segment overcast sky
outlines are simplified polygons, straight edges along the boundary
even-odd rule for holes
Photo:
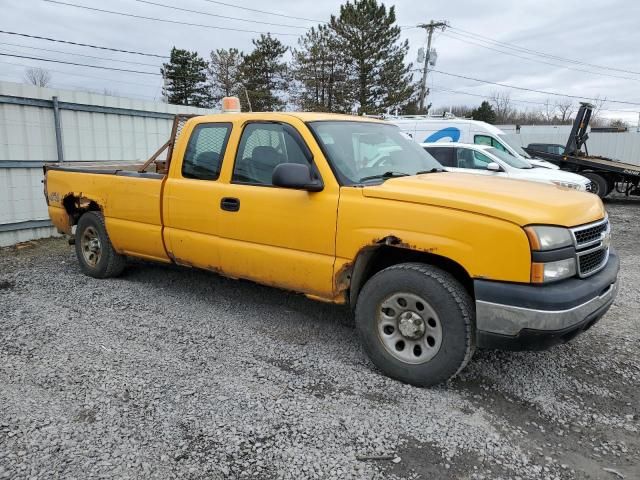
[[[434,36],[434,45],[438,52],[436,69],[444,72],[527,88],[587,97],[604,97],[638,104],[606,103],[604,115],[637,123],[640,107],[640,1],[521,0],[515,1],[398,0],[385,2],[386,6],[395,5],[398,24],[407,27],[431,20],[447,20],[452,28]],[[255,33],[165,23],[76,8],[39,0],[0,0],[0,30],[4,30],[109,47],[166,55],[173,46],[197,51],[205,57],[211,49],[235,47],[248,52]],[[59,0],[64,2],[144,16],[222,27],[275,33],[286,45],[295,46],[298,35],[315,22],[248,11],[203,0],[148,0],[158,4],[172,5],[201,12],[285,25],[281,26],[261,24],[178,11],[134,0]],[[108,90],[119,95],[151,100],[160,96],[162,79],[158,76],[49,63],[0,55],[0,80],[23,81],[25,66],[42,66],[52,73],[54,87]],[[162,59],[73,46],[0,33],[0,52],[157,73]],[[430,100],[435,108],[461,104],[478,105],[482,97],[450,92],[454,90],[482,96],[498,90],[508,92],[520,108],[538,109],[542,106],[527,102],[557,101],[562,98],[536,93],[502,88],[433,72],[428,80],[432,90]],[[325,22],[330,15],[339,11],[340,0],[284,0],[268,2],[256,0],[225,0],[229,4]],[[411,48],[408,61],[414,61],[418,50],[426,41],[424,29],[403,28],[403,37],[409,40]],[[565,60],[531,55],[491,43],[478,35],[509,44],[584,63],[569,63]]]

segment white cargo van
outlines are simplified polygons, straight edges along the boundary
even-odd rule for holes
[[[402,132],[410,136],[418,143],[449,142],[455,142],[471,144],[489,145],[503,151],[515,157],[522,157],[535,166],[558,170],[559,167],[547,161],[533,158],[518,145],[508,139],[505,133],[496,127],[485,122],[451,116],[437,117],[422,115],[415,116],[387,117],[387,120],[399,126]]]

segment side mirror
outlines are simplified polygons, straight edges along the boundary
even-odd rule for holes
[[[502,171],[502,170],[499,164],[495,162],[491,162],[487,164],[486,168],[491,171],[498,172]]]
[[[320,179],[314,177],[312,173],[311,168],[307,165],[295,163],[283,163],[276,166],[272,175],[272,184],[279,187],[317,192],[323,190],[323,185]]]

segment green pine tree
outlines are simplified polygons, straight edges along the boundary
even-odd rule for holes
[[[415,91],[411,73],[412,65],[404,62],[409,49],[408,41],[400,42],[400,27],[396,25],[395,7],[387,8],[376,0],[355,0],[341,6],[339,17],[332,15],[330,23],[338,38],[339,49],[349,58],[349,95],[345,100],[358,108],[359,113],[381,113],[388,109],[402,108],[411,98]]]
[[[236,96],[242,99],[244,95],[243,79],[241,70],[244,59],[244,54],[236,48],[227,49],[218,49],[210,52],[210,60],[208,68],[208,75],[211,87],[213,101],[216,103],[220,102],[223,97]]]
[[[495,124],[497,117],[496,113],[488,101],[483,101],[479,107],[471,111],[471,115],[473,119],[486,122],[491,124]]]
[[[283,56],[288,49],[277,39],[268,34],[261,34],[260,38],[252,40],[255,49],[249,54],[245,56],[241,69],[247,94],[251,103],[252,111],[272,111],[283,110],[285,102],[279,97],[287,87],[287,65],[283,60]]]
[[[163,89],[163,93],[167,99],[167,102],[171,104],[201,107],[210,107],[212,102],[210,88],[207,84],[207,62],[195,52],[191,52],[173,47],[171,53],[169,62],[163,64],[161,71],[165,84]]]
[[[337,46],[337,38],[334,31],[328,25],[320,25],[312,28],[298,40],[299,49],[293,50],[292,74],[297,86],[293,96],[296,103],[305,111],[325,111],[329,112],[344,111],[346,103],[344,99],[346,87],[346,59]]]

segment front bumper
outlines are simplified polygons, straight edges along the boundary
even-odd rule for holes
[[[613,302],[618,290],[617,277],[619,269],[619,259],[612,249],[607,264],[598,274],[582,279],[574,278],[547,285],[525,285],[479,280],[473,281],[476,297],[476,310],[477,346],[483,348],[498,348],[510,350],[522,350],[543,349],[555,344],[567,342],[596,323],[606,312]]]

